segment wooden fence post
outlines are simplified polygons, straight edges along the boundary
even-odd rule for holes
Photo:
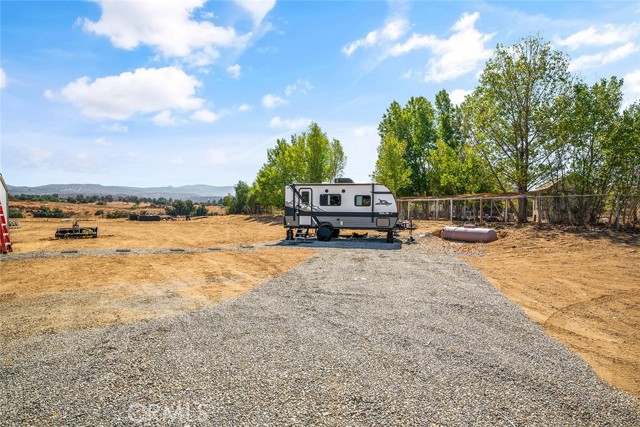
[[[508,215],[508,202],[506,198],[504,200],[505,205],[504,210],[504,222],[507,223]]]
[[[453,222],[453,199],[450,199],[450,222]]]

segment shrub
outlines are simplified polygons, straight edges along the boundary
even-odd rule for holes
[[[106,215],[106,217],[110,219],[125,218],[129,218],[129,213],[122,211],[111,211],[113,212],[108,212]]]
[[[9,208],[8,213],[9,218],[25,218],[25,216],[23,212],[19,210],[10,209]]]
[[[66,216],[63,211],[59,208],[50,209],[46,206],[41,206],[38,210],[33,213],[34,218],[63,218]]]

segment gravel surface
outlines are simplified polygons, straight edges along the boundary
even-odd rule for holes
[[[277,245],[274,243],[262,243],[254,245],[199,248],[160,248],[138,249],[119,248],[117,249],[97,249],[48,251],[37,251],[22,253],[10,253],[0,257],[0,262],[7,262],[24,260],[63,257],[67,258],[85,256],[121,256],[129,254],[145,255],[181,253],[185,254],[192,253],[205,253],[215,251],[245,251]]]
[[[283,425],[382,426],[640,426],[640,406],[629,396],[615,390],[597,378],[585,362],[547,335],[476,271],[427,237],[415,245],[388,245],[389,250],[322,245],[318,254],[302,265],[240,297],[203,310],[164,319],[21,339],[3,350],[0,378],[0,425],[216,425],[279,426]]]

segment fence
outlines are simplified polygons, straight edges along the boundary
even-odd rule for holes
[[[605,224],[617,228],[640,228],[640,194],[634,195],[523,195],[455,197],[447,198],[398,198],[399,219],[404,220],[436,220],[468,222],[500,222],[507,223],[516,222],[521,205],[526,204],[527,221],[542,224],[587,225]]]

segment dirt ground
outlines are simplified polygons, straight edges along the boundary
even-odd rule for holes
[[[73,222],[56,219],[19,219],[22,227],[12,232],[11,236],[15,253],[21,253],[39,251],[54,251],[74,249],[105,249],[110,248],[133,249],[166,248],[201,248],[223,246],[238,246],[280,240],[286,235],[280,218],[253,218],[246,216],[226,216],[215,216],[187,221],[182,220],[172,221],[130,221],[126,219],[96,219],[79,221],[80,227],[98,227],[99,239],[71,239],[59,240],[54,237],[57,228],[71,227]]]
[[[588,362],[597,374],[608,382],[640,399],[640,235],[606,230],[590,230],[527,225],[520,227],[496,227],[500,240],[486,244],[441,241],[442,248],[451,248],[463,254],[463,259],[483,272],[497,288],[518,304],[532,320],[542,326],[547,333],[562,342]],[[417,222],[420,232],[436,233],[450,223],[429,221]]]
[[[142,222],[123,220],[108,220],[82,221],[81,226],[99,227],[99,237],[95,239],[76,239],[58,240],[53,238],[56,228],[71,226],[70,222],[50,219],[20,219],[21,227],[10,231],[15,255],[32,252],[89,249],[215,248],[220,250],[205,253],[127,254],[65,258],[29,259],[0,263],[0,341],[43,333],[91,327],[119,322],[124,323],[170,315],[211,305],[246,292],[255,286],[296,266],[314,254],[313,250],[273,247],[249,248],[256,244],[281,240],[285,233],[281,223],[273,218],[254,219],[247,216],[215,216],[193,221]]]
[[[504,293],[521,306],[531,319],[542,326],[547,333],[564,343],[587,361],[602,378],[640,399],[640,236],[608,231],[561,230],[548,228],[527,227],[507,230],[504,238],[484,246],[484,256],[467,258],[467,261],[478,268]]]
[[[88,256],[72,258],[33,259],[0,263],[0,344],[16,337],[122,322],[133,322],[200,308],[234,297],[306,260],[316,252],[310,249],[271,247],[259,249],[237,250],[240,246],[282,240],[284,231],[279,218],[256,219],[245,216],[216,216],[192,221],[148,222],[95,219],[88,214],[81,226],[99,227],[99,239],[53,240],[55,228],[71,225],[60,220],[21,219],[22,227],[11,232],[15,253],[77,249],[207,248],[214,247],[224,249],[216,252],[192,254]],[[606,231],[589,231],[528,226],[519,228],[511,227],[499,230],[500,240],[487,244],[440,243],[446,248],[454,245],[466,261],[480,269],[499,289],[520,306],[531,319],[586,360],[602,378],[640,399],[640,235]],[[417,233],[435,231],[448,224],[421,221]]]

